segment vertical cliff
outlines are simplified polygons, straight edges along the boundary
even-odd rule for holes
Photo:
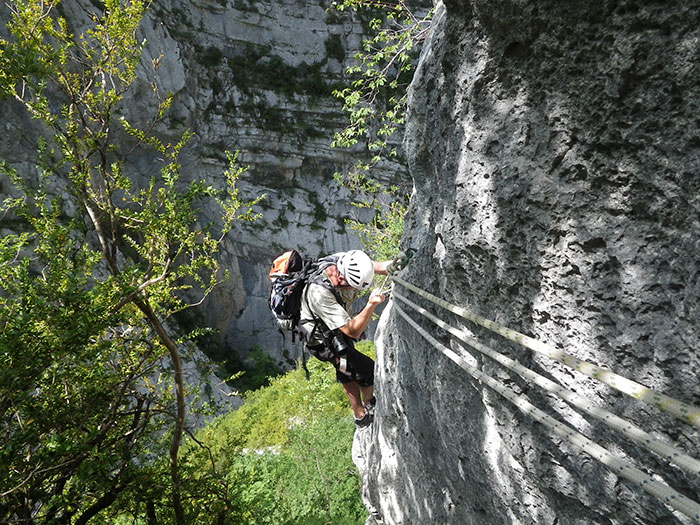
[[[370,16],[365,13],[327,11],[331,2],[304,0],[191,0],[184,2],[165,0],[153,3],[141,24],[139,37],[145,44],[137,81],[119,111],[136,124],[153,117],[157,103],[154,86],[162,99],[168,91],[174,95],[172,107],[156,131],[165,142],[177,141],[186,128],[196,133],[182,156],[183,174],[193,180],[203,179],[219,188],[225,184],[226,150],[240,152],[239,161],[250,168],[239,184],[243,199],[267,194],[258,210],[262,219],[241,225],[227,237],[220,259],[222,267],[230,270],[231,279],[215,290],[191,323],[217,327],[224,350],[245,357],[252,346],[259,345],[283,364],[291,343],[284,344],[267,306],[269,261],[290,247],[299,247],[311,256],[357,247],[360,240],[344,225],[347,218],[370,220],[374,212],[349,205],[357,197],[333,181],[333,173],[346,171],[364,156],[361,146],[354,150],[330,148],[334,133],[348,123],[340,101],[332,96],[332,90],[349,84],[345,72],[367,31]],[[0,135],[0,156],[25,175],[31,176],[37,136],[43,132],[13,100],[0,101],[3,131]],[[102,2],[90,0],[63,0],[53,12],[64,16],[75,35],[90,25],[91,14],[103,8]],[[157,167],[151,152],[133,154],[130,169],[147,179]],[[406,168],[398,161],[384,161],[372,173],[382,180],[400,181]],[[5,33],[4,21],[9,20],[9,6],[0,3],[0,37]],[[202,221],[214,220],[214,211],[204,210]],[[0,180],[0,196],[10,189]]]
[[[700,223],[700,3],[623,0],[619,2],[449,0],[440,6],[413,85],[405,145],[415,189],[404,242],[418,251],[402,277],[437,296],[693,405],[699,405]],[[358,432],[354,450],[365,477],[364,498],[385,523],[496,524],[667,524],[692,522],[521,413],[513,405],[434,350],[396,311],[396,303],[384,312],[378,342],[378,415],[372,430]],[[400,292],[504,354],[698,458],[700,454],[697,428],[454,316],[396,286]],[[592,418],[467,348],[409,310],[413,318],[477,367],[546,412],[697,501],[700,491],[698,477],[681,470]]]

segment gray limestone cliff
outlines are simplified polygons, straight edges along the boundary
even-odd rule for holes
[[[700,3],[637,0],[590,2],[451,0],[440,6],[412,88],[405,147],[415,187],[404,244],[418,251],[401,277],[451,302],[691,404],[700,405],[700,319]],[[357,432],[354,451],[364,478],[363,497],[378,521],[390,524],[671,524],[692,522],[543,427],[428,345],[396,312],[398,301],[384,311],[377,341],[377,417],[371,430]],[[404,291],[435,314],[470,331],[483,342],[698,458],[700,453],[697,428],[453,316]],[[543,410],[668,483],[686,497],[700,500],[700,481],[590,417],[453,340],[408,309],[410,315],[458,353],[469,354],[480,370],[508,386]]]
[[[331,95],[333,89],[349,85],[344,69],[352,63],[366,31],[369,17],[349,10],[341,16],[327,10],[331,2],[302,0],[262,1],[236,0],[154,1],[141,24],[139,38],[146,42],[137,81],[120,110],[134,123],[153,117],[157,104],[152,85],[162,94],[173,92],[173,106],[156,132],[166,141],[176,141],[187,128],[195,133],[182,156],[183,174],[192,179],[203,179],[219,188],[225,186],[226,150],[239,152],[239,161],[250,168],[239,183],[242,198],[267,197],[255,211],[263,215],[259,220],[241,225],[226,238],[220,258],[221,267],[229,269],[231,278],[215,290],[198,311],[199,317],[188,322],[218,328],[221,349],[245,358],[251,348],[258,345],[284,366],[298,356],[299,349],[282,339],[268,306],[269,282],[267,276],[272,259],[289,248],[299,248],[312,257],[361,246],[358,237],[345,225],[345,219],[371,220],[374,212],[350,205],[357,197],[333,181],[333,173],[346,171],[364,156],[359,147],[355,150],[331,148],[334,133],[347,124],[341,101]],[[3,131],[0,135],[0,155],[21,173],[31,173],[37,135],[42,132],[15,102],[0,101]],[[89,0],[63,0],[57,9],[78,35],[102,4]],[[383,161],[372,173],[382,180],[400,181],[406,168],[398,161]],[[133,156],[133,169],[146,178],[152,175],[151,153]],[[8,6],[0,4],[0,20],[9,20]],[[202,222],[214,220],[214,211],[204,209]],[[7,185],[0,180],[0,195],[9,192]]]

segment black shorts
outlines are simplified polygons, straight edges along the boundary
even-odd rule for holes
[[[340,370],[341,360],[335,357],[331,351],[324,346],[317,347],[307,347],[311,355],[321,360],[332,363],[336,370],[336,379],[341,384],[353,382],[357,382],[360,386],[365,387],[373,386],[374,378],[374,361],[368,356],[358,351],[352,345],[344,356],[346,363],[345,370]]]

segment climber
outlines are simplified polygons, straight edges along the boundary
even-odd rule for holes
[[[306,347],[311,355],[323,361],[331,362],[336,370],[336,379],[342,386],[349,400],[354,416],[355,424],[360,428],[368,426],[373,420],[373,412],[376,401],[374,394],[374,360],[355,349],[354,342],[360,339],[369,323],[376,307],[387,298],[381,290],[372,291],[364,308],[353,318],[350,309],[359,291],[368,289],[375,274],[385,275],[399,269],[405,263],[403,259],[375,262],[364,252],[356,250],[331,255],[335,261],[307,284],[302,297],[300,326],[306,334]]]

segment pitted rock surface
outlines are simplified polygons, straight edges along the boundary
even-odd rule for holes
[[[418,250],[402,277],[435,295],[695,406],[700,405],[698,316],[700,312],[700,145],[698,138],[700,101],[700,11],[698,2],[581,2],[451,1],[438,7],[430,42],[425,46],[412,89],[405,144],[415,188],[404,244]],[[378,345],[378,406],[375,432],[364,476],[368,498],[387,523],[495,524],[673,524],[691,521],[607,470],[601,463],[556,437],[438,353],[389,307],[383,316]],[[485,343],[697,457],[700,453],[697,429],[662,412],[417,300],[442,318],[467,329]],[[474,351],[461,347],[423,320],[443,343],[472,354],[482,371],[506,384],[541,408],[616,453],[654,472],[682,494],[698,501],[699,482],[618,433],[533,386]]]

